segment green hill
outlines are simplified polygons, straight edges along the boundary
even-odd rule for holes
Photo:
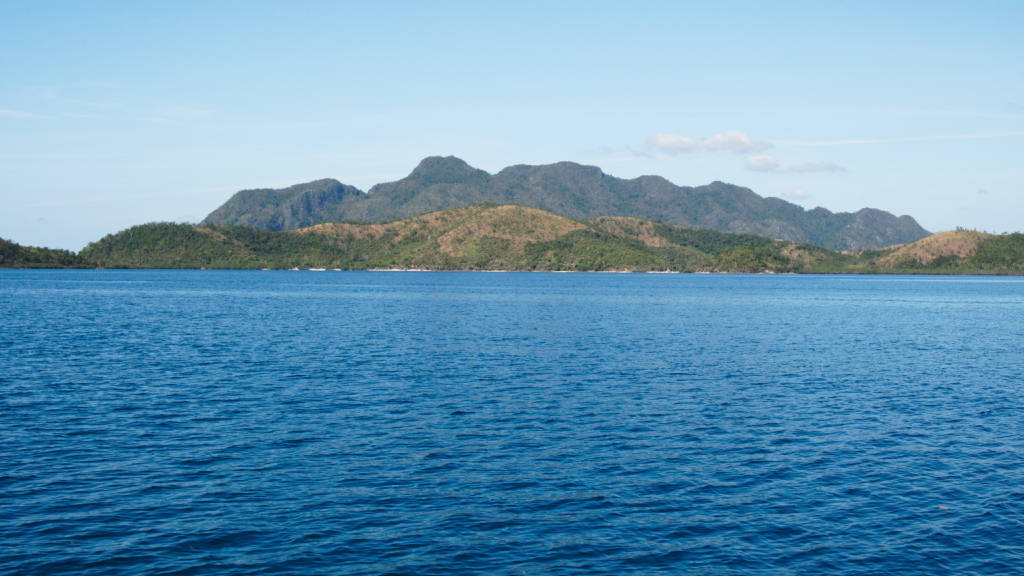
[[[22,246],[16,243],[0,238],[0,268],[62,268],[82,266],[87,266],[72,252],[65,250]]]
[[[104,267],[211,268],[333,268],[350,269],[405,268],[448,270],[589,270],[780,272],[799,272],[835,253],[820,248],[757,236],[688,229],[639,219],[606,217],[589,221],[578,221],[534,208],[512,205],[481,205],[436,212],[402,220],[374,224],[328,223],[291,231],[270,231],[239,227],[212,227],[162,223],[142,225],[106,237],[84,248],[80,258]]]
[[[332,179],[323,179],[289,187],[281,190],[267,189],[244,190],[235,194],[229,203],[223,205],[206,217],[207,224],[244,226],[270,230],[293,229],[325,221],[344,220],[349,205],[363,197],[362,191]]]
[[[698,187],[677,186],[659,176],[645,176],[628,180],[606,175],[599,168],[568,162],[537,166],[515,165],[492,175],[453,157],[430,157],[423,160],[407,178],[374,186],[367,194],[333,180],[322,180],[281,190],[247,190],[239,192],[205,219],[203,225],[242,225],[272,230],[297,228],[332,221],[386,222],[446,209],[465,207],[482,203],[513,204],[535,207],[578,220],[607,216],[623,216],[653,219],[676,225],[759,235],[839,249],[875,248],[918,240],[929,233],[908,216],[897,217],[883,211],[867,208],[854,213],[833,213],[820,207],[810,211],[777,198],[763,198],[746,188],[720,182]]]
[[[1024,234],[1018,233],[997,235],[965,230],[958,230],[935,234],[915,242],[879,251],[865,251],[858,254],[858,260],[853,269],[868,272],[946,274],[980,273],[985,274],[1024,274]]]
[[[92,243],[76,255],[67,251],[25,247],[0,239],[0,267],[213,268],[229,269],[288,268],[480,270],[744,272],[954,274],[1024,274],[1024,234],[996,235],[964,231],[947,232],[886,249],[843,252],[750,234],[738,234],[683,227],[632,217],[601,217],[588,220],[576,220],[527,206],[487,204],[434,212],[400,220],[372,224],[337,222],[320,224],[296,230],[273,231],[237,226],[200,226],[171,223],[154,223],[132,227]]]

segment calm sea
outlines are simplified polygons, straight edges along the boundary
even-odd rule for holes
[[[1024,280],[1008,278],[313,272],[0,271],[0,574],[815,574],[1004,574],[1024,572]]]

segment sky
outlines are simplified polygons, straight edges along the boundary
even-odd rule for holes
[[[334,178],[362,189],[404,177],[427,155],[454,155],[493,174],[508,165],[576,161],[625,179],[655,173],[683,186],[725,181],[810,208],[821,206],[836,212],[871,207],[913,216],[931,232],[961,227],[1000,233],[1024,230],[1024,16],[1024,2],[641,2],[135,2],[61,2],[0,0],[0,236],[23,244],[76,250],[117,230],[152,221],[197,222],[239,190]]]

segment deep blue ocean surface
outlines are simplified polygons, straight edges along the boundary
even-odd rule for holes
[[[308,272],[0,271],[0,573],[7,574],[863,574],[1004,574],[1024,572],[1024,280],[1011,278]]]

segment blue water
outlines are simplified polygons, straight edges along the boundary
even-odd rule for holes
[[[0,271],[0,574],[889,574],[1006,574],[1024,572],[1024,280],[1004,278],[425,273],[100,271]]]

